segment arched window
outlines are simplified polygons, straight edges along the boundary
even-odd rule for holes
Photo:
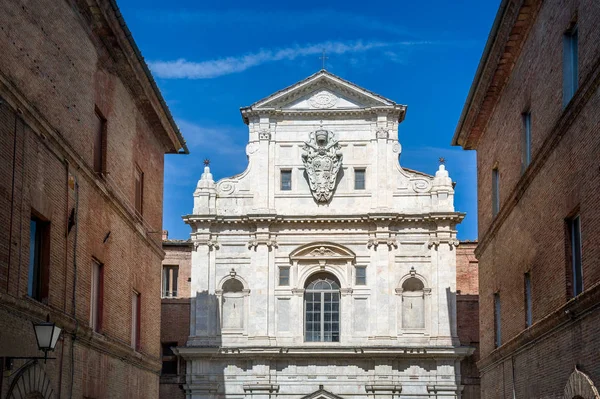
[[[223,284],[222,305],[222,325],[223,329],[239,329],[243,328],[244,314],[244,302],[243,285],[238,279],[230,279]]]
[[[340,338],[340,312],[339,308],[340,300],[340,285],[335,277],[327,273],[320,273],[313,276],[306,282],[304,299],[305,303],[305,342],[339,342]]]
[[[424,285],[422,281],[415,277],[409,277],[402,285],[402,327],[406,329],[415,328],[425,328],[425,310],[424,289]]]

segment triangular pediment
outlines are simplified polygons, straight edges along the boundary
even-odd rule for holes
[[[355,109],[371,107],[396,107],[396,103],[386,98],[371,92],[339,77],[327,71],[323,70],[295,84],[277,92],[255,103],[246,109],[258,110],[263,109],[319,110],[326,109]]]
[[[323,389],[319,389],[319,390],[300,399],[343,399],[343,398],[339,396],[327,391]]]

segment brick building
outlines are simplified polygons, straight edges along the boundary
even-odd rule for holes
[[[461,344],[475,348],[475,352],[461,360],[461,382],[463,386],[462,399],[475,399],[480,397],[479,374],[476,363],[479,357],[479,301],[478,278],[478,262],[474,253],[477,243],[476,241],[461,241],[456,250],[457,308],[457,332]]]
[[[480,265],[480,309],[481,359],[478,364],[481,375],[482,398],[599,398],[596,386],[600,383],[600,336],[597,329],[600,324],[600,212],[597,205],[599,200],[600,118],[600,2],[591,0],[570,1],[552,0],[504,0],[501,4],[453,140],[454,145],[477,150],[479,243],[476,252]]]
[[[163,364],[160,381],[160,397],[166,399],[186,398],[181,384],[185,383],[186,365],[185,360],[174,355],[172,347],[185,346],[189,335],[190,311],[190,293],[191,257],[193,246],[191,240],[169,240],[166,230],[163,234],[163,248],[165,252],[165,257],[162,263],[161,344],[161,352]]]
[[[108,398],[157,398],[159,389],[160,342],[160,275],[157,271],[164,255],[161,244],[164,153],[188,152],[184,142],[117,7],[113,0],[3,1],[0,3],[0,214],[0,353],[1,361],[0,398]],[[64,330],[48,363],[10,357],[40,356],[31,322],[44,321],[47,316]]]
[[[163,248],[166,254],[162,268],[163,278],[161,336],[163,366],[160,383],[160,397],[166,399],[186,398],[181,384],[185,384],[186,364],[184,358],[173,356],[171,347],[185,346],[188,337],[190,317],[190,294],[191,261],[193,246],[192,240],[169,240],[166,231],[163,235]],[[478,399],[480,395],[479,379],[476,364],[479,353],[478,290],[478,265],[474,253],[477,241],[462,241],[456,249],[457,293],[457,318],[458,336],[462,345],[476,348],[475,353],[461,360],[461,382],[463,387],[462,399]]]

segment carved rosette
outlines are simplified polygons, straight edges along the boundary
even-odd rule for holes
[[[309,185],[314,198],[317,203],[329,203],[336,185],[337,177],[342,161],[342,153],[339,145],[333,133],[324,129],[320,129],[310,133],[309,140],[304,144],[302,158],[308,177]]]

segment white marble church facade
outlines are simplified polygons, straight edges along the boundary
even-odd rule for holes
[[[244,173],[215,182],[207,166],[195,190],[193,213],[183,218],[192,227],[191,330],[187,345],[176,350],[188,361],[185,389],[190,399],[218,398],[460,398],[460,360],[473,349],[459,346],[456,329],[456,226],[464,216],[453,209],[453,184],[442,164],[435,176],[402,168],[399,163],[398,127],[405,117],[406,107],[370,92],[325,71],[321,71],[240,111],[249,129],[248,166]]]

